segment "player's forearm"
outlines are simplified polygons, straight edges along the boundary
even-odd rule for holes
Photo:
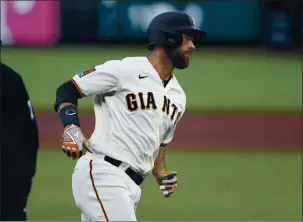
[[[71,106],[75,106],[76,108],[78,107],[74,104],[69,102],[63,102],[65,103],[61,103],[58,107],[57,112],[60,113],[60,110],[65,107],[71,105]]]
[[[160,174],[164,172],[165,170],[165,148],[161,146],[159,152],[159,153],[154,163],[154,168],[153,166],[152,174],[156,177]]]
[[[79,126],[80,126],[79,120],[77,112],[77,107],[78,99],[81,98],[81,94],[73,83],[72,81],[68,81],[59,86],[56,92],[56,100],[54,108],[57,113],[59,114],[62,124],[65,126],[73,124]]]
[[[152,173],[155,177],[159,177],[157,176],[159,175],[163,172],[165,171],[165,167],[164,162],[160,161],[155,161],[155,165],[152,171]]]

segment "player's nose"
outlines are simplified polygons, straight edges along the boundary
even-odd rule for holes
[[[195,50],[195,46],[193,41],[191,41],[193,40],[189,41],[188,46],[189,50],[191,51]]]

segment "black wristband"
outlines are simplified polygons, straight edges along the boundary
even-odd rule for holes
[[[61,121],[64,126],[64,127],[68,125],[72,124],[76,125],[80,127],[79,119],[78,116],[77,111],[77,107],[76,107],[72,105],[68,105],[66,106],[65,106],[61,109],[59,114]]]

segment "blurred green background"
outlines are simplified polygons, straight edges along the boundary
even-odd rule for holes
[[[302,213],[302,158],[301,153],[253,153],[225,152],[219,153],[174,151],[167,154],[167,166],[171,169],[178,171],[180,184],[176,193],[171,199],[163,198],[153,178],[149,177],[142,187],[142,199],[137,210],[138,220],[300,220]],[[177,71],[177,77],[187,93],[189,111],[206,110],[222,111],[226,110],[239,111],[247,110],[268,111],[286,110],[291,111],[299,111],[302,105],[301,89],[302,91],[301,61],[300,57],[292,54],[283,54],[279,55],[257,50],[249,50],[210,48],[205,47],[198,50],[191,62],[191,67],[184,72]],[[62,46],[50,48],[3,48],[2,53],[2,60],[21,73],[27,86],[35,108],[37,112],[41,111],[52,112],[52,108],[55,98],[55,91],[58,86],[75,74],[95,65],[100,64],[108,59],[114,59],[126,56],[148,55],[148,51],[142,47],[136,46],[131,47],[71,46]],[[71,188],[71,176],[75,162],[65,157],[58,147],[42,147],[39,152],[37,170],[28,204],[28,220],[80,220],[80,213],[74,203]],[[79,102],[82,108],[81,112],[92,109],[92,100],[87,98]]]
[[[187,109],[191,111],[212,110],[232,110],[269,111],[282,110],[289,111],[300,110],[302,106],[302,59],[299,54],[295,55],[288,53],[280,55],[262,50],[229,48],[230,49],[210,48],[199,48],[192,58],[190,66],[186,71],[175,70],[176,75],[187,95]],[[74,46],[63,45],[52,48],[2,48],[2,60],[22,74],[36,109],[45,110],[52,108],[55,100],[55,93],[58,86],[69,79],[74,75],[109,59],[120,59],[127,56],[149,56],[149,51],[144,46],[131,46],[127,47],[115,46]],[[82,108],[92,108],[90,99],[84,99],[79,101]]]
[[[220,221],[236,220],[249,221],[301,221],[302,213],[302,156],[297,153],[235,153],[179,152],[167,151],[167,167],[178,172],[178,187],[174,195],[167,200],[163,197],[153,177],[148,177],[142,186],[142,197],[137,210],[137,219],[141,221],[170,220],[180,221],[197,220]],[[64,156],[59,150],[50,149],[39,152],[37,175],[34,180],[32,191],[29,199],[28,212],[29,220],[70,220],[80,220],[80,213],[74,203],[71,188],[71,176],[75,162]]]

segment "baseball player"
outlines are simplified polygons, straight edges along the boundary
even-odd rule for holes
[[[127,57],[121,60],[111,60],[88,70],[75,75],[71,80],[64,83],[57,89],[55,110],[57,111],[64,126],[64,132],[62,138],[63,151],[74,160],[81,157],[76,164],[72,178],[72,189],[76,205],[81,211],[81,220],[106,221],[136,221],[136,210],[141,194],[140,185],[148,174],[153,174],[164,196],[169,197],[173,194],[177,186],[177,172],[166,170],[164,157],[166,146],[172,139],[178,122],[184,114],[186,105],[186,98],[185,94],[173,73],[174,68],[183,69],[188,67],[190,58],[195,47],[193,41],[205,39],[206,33],[202,30],[196,28],[193,19],[187,14],[180,12],[166,12],[155,17],[148,26],[149,42],[148,49],[152,51],[150,57]],[[77,104],[78,98],[94,96],[95,130],[88,141],[81,131],[78,115]]]

